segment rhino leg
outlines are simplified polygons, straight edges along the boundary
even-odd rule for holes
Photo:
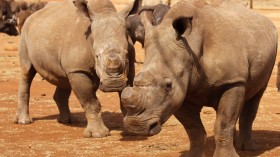
[[[21,74],[19,83],[18,94],[18,109],[16,114],[14,118],[14,123],[23,124],[30,124],[32,121],[32,119],[29,114],[29,105],[30,91],[30,87],[33,79],[36,73],[36,71],[29,60],[29,59],[24,60],[26,61],[21,61]],[[21,60],[24,59],[26,58],[21,58]]]
[[[204,155],[204,148],[206,141],[206,132],[202,123],[200,116],[200,112],[202,107],[200,107],[193,105],[184,103],[180,109],[174,114],[175,116],[180,122],[184,127],[189,137],[190,143],[190,149],[187,155],[185,156],[192,157],[203,157]]]
[[[233,139],[235,130],[235,126],[241,110],[244,103],[245,92],[245,88],[243,84],[238,84],[230,88],[226,89],[224,93],[222,93],[217,111],[217,116],[216,118],[214,132],[215,136],[216,148],[214,153],[214,157],[238,157],[238,154],[237,154],[233,144]]]
[[[71,93],[71,89],[57,87],[55,92],[53,98],[55,101],[59,110],[59,116],[57,120],[61,123],[71,123],[71,114],[69,108],[69,102],[68,104],[69,97]]]
[[[239,121],[239,137],[237,137],[236,142],[236,147],[238,150],[253,151],[258,149],[256,144],[252,137],[252,128],[253,122],[256,116],[260,101],[261,98],[265,90],[265,88],[264,88],[255,95],[254,97],[247,101],[245,103],[242,110]]]
[[[98,85],[93,84],[93,82],[87,75],[80,73],[72,73],[68,75],[69,80],[73,91],[76,96],[84,109],[87,120],[87,126],[85,130],[84,131],[84,137],[90,138],[89,137],[99,138],[104,137],[109,135],[109,130],[104,124],[101,115],[101,106],[99,101],[96,96],[96,92],[98,88]]]

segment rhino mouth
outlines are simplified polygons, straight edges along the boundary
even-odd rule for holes
[[[149,131],[149,135],[152,135],[150,136],[158,134],[161,130],[161,126],[160,122],[157,121],[157,122],[152,123],[150,126]]]
[[[129,134],[130,135],[135,135],[152,136],[158,134],[161,130],[161,123],[160,123],[158,118],[152,118],[147,122],[146,120],[142,121],[135,117],[126,116],[124,119],[124,129],[125,133]]]
[[[118,77],[110,77],[106,79],[100,81],[99,88],[101,91],[106,92],[119,92],[123,90],[127,85],[127,83],[128,79],[126,77],[122,76]]]

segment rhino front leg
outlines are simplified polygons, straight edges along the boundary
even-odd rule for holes
[[[14,119],[14,123],[23,124],[30,124],[32,121],[32,119],[29,114],[29,107],[30,91],[30,87],[33,79],[36,73],[36,71],[32,65],[29,61],[29,60],[24,61],[26,62],[21,62],[21,75],[19,83],[18,94],[18,109]]]
[[[104,124],[101,115],[101,106],[99,101],[96,96],[96,90],[98,89],[98,85],[94,85],[92,81],[87,75],[80,73],[72,73],[68,75],[69,80],[73,91],[76,96],[84,109],[87,120],[87,126],[85,130],[84,131],[84,137],[90,138],[89,137],[99,138],[104,137],[109,135],[109,130]]]
[[[177,119],[181,122],[185,129],[189,137],[190,143],[190,149],[187,155],[189,157],[203,157],[204,155],[204,148],[206,141],[206,132],[202,123],[200,116],[200,112],[202,107],[184,103],[180,109],[174,114]]]
[[[233,139],[235,130],[235,126],[241,110],[244,103],[245,91],[245,87],[241,84],[242,85],[237,85],[233,87],[228,88],[221,96],[221,97],[217,111],[217,116],[216,118],[214,132],[215,136],[216,148],[214,153],[214,157],[238,157],[239,155],[237,154],[233,145]]]
[[[55,92],[53,98],[55,101],[59,110],[59,116],[57,120],[61,123],[71,123],[71,114],[69,108],[69,102],[68,102],[70,94],[71,94],[71,89],[69,88],[63,88],[57,87]]]

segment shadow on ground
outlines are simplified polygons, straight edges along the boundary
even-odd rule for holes
[[[116,112],[111,112],[105,111],[107,112],[102,112],[102,118],[106,126],[111,130],[122,130],[123,126],[123,117],[122,113]],[[86,127],[87,122],[86,120],[85,113],[83,112],[76,112],[78,113],[73,113],[71,114],[72,118],[72,122],[68,124],[64,124],[64,125],[76,127]],[[43,117],[33,117],[34,122],[35,121],[46,120],[53,120],[57,119],[58,115],[59,114],[54,114],[56,115],[51,115]]]
[[[257,130],[256,130],[254,132],[253,130],[253,135],[255,139],[255,140],[258,144],[259,150],[257,151],[238,151],[239,156],[242,157],[254,157],[262,155],[264,152],[269,151],[275,148],[280,146],[280,132],[278,131]],[[208,157],[212,157],[214,153],[215,147],[215,143],[214,136],[209,136],[211,137],[207,137],[207,139],[205,151],[205,156]],[[188,155],[188,150],[181,152],[181,157],[187,157]],[[273,139],[273,142],[271,142],[272,140],[270,139]]]
[[[110,129],[108,130],[116,130],[123,131],[123,114],[118,112],[109,112],[107,111],[102,113],[102,117],[106,126]],[[85,128],[87,123],[86,118],[84,112],[79,112],[75,113],[72,113],[72,123],[68,124],[63,124],[65,125],[75,127],[80,127]],[[134,136],[128,135],[123,132],[121,132],[121,137],[122,135],[121,141],[135,141],[146,140],[149,138],[146,136]],[[49,120],[56,120],[58,116],[58,114],[54,114],[56,115],[51,115],[43,117],[37,117],[33,118],[34,121]]]

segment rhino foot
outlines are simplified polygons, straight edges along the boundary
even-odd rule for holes
[[[229,148],[217,148],[216,146],[216,149],[214,153],[213,157],[239,157],[239,155],[238,155],[233,147]]]
[[[59,116],[57,119],[58,122],[64,124],[69,124],[73,122],[73,118],[72,120],[71,116]]]
[[[202,151],[200,150],[201,151],[196,150],[192,149],[194,150],[191,150],[188,152],[187,153],[185,156],[186,157],[205,157],[205,153],[204,155],[203,150]]]
[[[101,127],[99,128],[86,128],[83,134],[84,137],[87,138],[93,137],[94,138],[100,138],[105,137],[110,135],[109,130],[109,129],[105,127],[106,128]]]
[[[33,122],[32,118],[28,115],[25,115],[21,116],[17,114],[14,119],[14,123],[19,124],[29,124]]]
[[[243,140],[245,141],[241,140],[243,141],[237,141],[235,146],[237,150],[250,151],[254,151],[258,150],[258,146],[254,140],[245,140],[247,141]]]

